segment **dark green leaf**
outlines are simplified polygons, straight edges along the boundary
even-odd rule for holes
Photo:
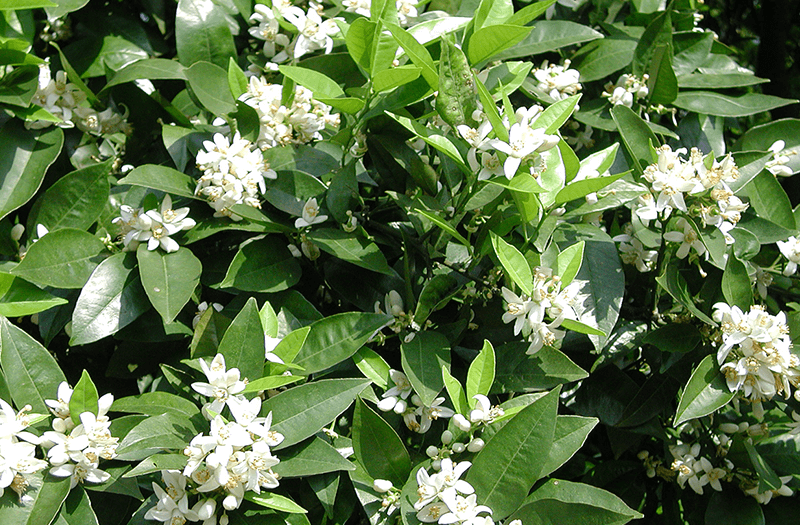
[[[722,278],[722,291],[727,303],[731,305],[735,305],[739,307],[744,311],[749,310],[753,299],[753,294],[752,285],[745,265],[737,259],[732,250],[730,251]]]
[[[330,228],[321,228],[310,231],[307,237],[324,251],[338,258],[366,269],[387,275],[396,275],[389,265],[385,257],[376,244],[361,236]]]
[[[272,469],[282,477],[305,477],[329,472],[344,471],[351,471],[356,468],[354,463],[344,458],[340,452],[321,438],[316,437],[291,447],[283,449],[280,454],[281,462]]]
[[[740,117],[752,115],[795,103],[797,100],[783,98],[755,93],[750,93],[736,97],[732,97],[709,91],[687,91],[679,94],[672,104],[676,107],[701,114],[716,115],[726,117]]]
[[[559,384],[580,380],[585,378],[589,375],[560,351],[549,347],[544,347],[533,355],[526,355],[529,344],[522,342],[513,342],[502,345],[496,349],[497,359],[496,375],[492,392],[521,392],[554,387]]]
[[[236,111],[236,104],[229,87],[226,70],[218,65],[204,61],[194,63],[184,71],[191,89],[203,106],[217,116],[221,116]],[[205,0],[181,0],[185,1],[207,1]]]
[[[22,262],[13,269],[11,273],[38,284],[62,288],[82,288],[102,258],[100,254],[106,249],[105,244],[92,234],[77,229],[65,228],[47,234],[30,247]]]
[[[368,474],[375,479],[386,479],[392,481],[395,486],[401,486],[408,476],[411,469],[411,462],[407,451],[400,438],[392,427],[359,398],[357,398],[353,418],[352,437],[355,456],[364,467]]]
[[[196,185],[196,181],[187,175],[168,167],[150,164],[140,166],[131,171],[127,176],[117,182],[120,185],[129,185],[155,189],[178,196],[190,198],[195,198],[194,193]]]
[[[115,400],[110,410],[114,412],[133,413],[151,415],[157,415],[165,413],[171,413],[188,418],[194,416],[200,412],[199,408],[191,401],[177,395],[166,392],[157,391],[155,392],[149,392],[139,395],[120,398]]]
[[[265,340],[263,328],[255,299],[250,298],[228,328],[219,345],[218,352],[224,356],[227,369],[238,368],[242,378],[255,379],[261,377],[264,368],[265,352]]]
[[[140,245],[137,251],[137,258],[143,287],[152,304],[162,317],[166,323],[171,323],[188,302],[199,283],[202,270],[202,266],[200,262],[187,247],[172,253],[165,253],[160,250],[150,251],[145,245]]]
[[[221,284],[223,288],[230,287],[245,291],[264,292],[275,292],[287,289],[299,282],[302,272],[300,265],[287,249],[285,241],[281,241],[278,237],[269,236],[263,237],[257,237],[244,242],[234,257]]]
[[[431,406],[440,391],[444,387],[441,370],[443,366],[449,370],[450,360],[450,343],[443,335],[432,331],[424,331],[417,334],[411,341],[402,343],[401,348],[401,361],[403,370],[412,386],[425,406]]]
[[[676,426],[686,421],[704,416],[714,412],[728,403],[736,395],[730,392],[716,362],[716,356],[708,355],[700,363],[693,372],[681,396],[674,423]]]
[[[178,60],[187,67],[202,61],[213,63],[222,68],[226,67],[230,57],[236,56],[236,50],[230,28],[225,18],[224,11],[210,0],[179,0],[175,20],[175,34]]]

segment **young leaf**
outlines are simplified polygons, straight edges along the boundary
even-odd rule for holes
[[[463,52],[452,43],[449,38],[443,38],[441,43],[442,49],[439,65],[439,88],[436,100],[436,110],[443,120],[454,128],[460,125],[466,125],[473,128],[477,126],[472,114],[477,109],[476,94],[472,71]]]
[[[562,466],[583,446],[590,432],[599,422],[598,418],[569,415],[559,416],[556,421],[552,446],[546,463],[542,469],[541,477],[547,476]]]
[[[393,37],[402,48],[405,54],[411,59],[412,63],[421,68],[421,75],[433,90],[437,90],[439,81],[438,73],[434,66],[433,60],[428,50],[404,29],[397,25],[387,23],[386,27],[391,33]]]
[[[731,305],[735,305],[739,307],[744,311],[749,310],[753,300],[753,291],[751,282],[745,266],[736,256],[732,249],[728,254],[728,258],[722,278],[722,291],[727,303]]]
[[[372,350],[365,346],[359,349],[352,357],[356,365],[365,376],[373,381],[376,385],[385,390],[389,388],[389,383],[390,377],[389,375],[390,367],[382,357]]]
[[[686,421],[704,416],[714,412],[732,400],[735,394],[730,392],[720,371],[714,355],[708,355],[700,363],[693,372],[682,394],[673,424],[677,426]]]
[[[472,362],[468,370],[466,387],[468,400],[474,407],[477,402],[474,398],[475,395],[488,395],[494,382],[495,370],[495,355],[493,347],[489,341],[485,340],[481,351]]]
[[[245,499],[264,507],[291,514],[303,514],[307,512],[306,510],[287,497],[271,492],[262,492],[258,494],[248,491],[245,495]]]
[[[533,281],[533,277],[531,269],[526,259],[515,247],[504,240],[493,232],[490,232],[491,241],[495,252],[503,268],[508,276],[525,294],[530,296],[532,292]]]
[[[222,116],[236,111],[236,104],[229,87],[227,71],[220,66],[206,61],[197,61],[184,71],[190,88],[202,105],[209,111],[218,116]],[[205,0],[193,0],[197,1],[207,1]]]
[[[469,40],[468,49],[468,55],[470,64],[476,66],[482,62],[499,54],[525,39],[530,33],[532,28],[528,26],[522,26],[506,24],[499,24],[482,28],[473,33]]]
[[[454,377],[450,373],[446,365],[442,365],[442,376],[444,385],[447,391],[456,412],[462,414],[469,414],[470,406],[461,383]]]
[[[563,288],[569,285],[578,273],[581,267],[584,256],[585,241],[580,241],[561,251],[557,257],[556,274],[560,277]]]
[[[69,404],[70,417],[76,425],[81,424],[80,415],[85,412],[89,412],[95,415],[98,415],[98,392],[87,371],[84,369],[80,379],[74,388]]]

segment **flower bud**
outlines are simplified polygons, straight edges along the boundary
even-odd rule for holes
[[[15,241],[19,241],[23,234],[25,230],[25,228],[23,224],[15,224],[11,229],[11,234],[10,232],[11,238]]]
[[[426,455],[431,458],[435,458],[438,454],[439,452],[438,448],[432,445],[427,447],[426,451]]]
[[[719,426],[719,429],[727,434],[731,434],[736,433],[739,431],[739,425],[732,423],[724,423]]]
[[[382,411],[387,412],[395,408],[398,399],[392,396],[390,396],[380,400],[377,405],[378,409]]]
[[[446,445],[448,445],[453,442],[453,437],[454,437],[451,431],[447,430],[446,430],[442,433],[441,438],[441,442]]]
[[[458,453],[462,453],[466,450],[466,446],[462,443],[458,442],[454,443],[453,443],[451,449],[452,447],[453,452]]]
[[[437,471],[441,470],[441,460],[437,460],[439,459],[433,461],[432,465],[433,469]]]
[[[230,494],[223,499],[223,507],[227,510],[234,510],[238,508],[240,502],[234,495]]]
[[[210,498],[199,501],[195,506],[191,509],[198,514],[200,520],[206,520],[210,518],[215,515],[216,509],[216,500]]]
[[[406,411],[407,407],[407,403],[406,401],[402,399],[398,399],[396,404],[395,405],[394,409],[395,413],[400,414],[404,413]]]
[[[484,448],[485,444],[484,440],[480,438],[474,438],[467,446],[468,451],[474,453],[480,452]]]
[[[381,493],[385,493],[392,489],[393,485],[391,481],[383,479],[375,479],[373,482],[373,488],[376,492]]]
[[[455,414],[452,419],[453,423],[462,431],[467,432],[471,430],[471,423],[461,414]]]

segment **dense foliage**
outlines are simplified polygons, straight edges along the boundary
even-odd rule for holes
[[[742,61],[752,50],[729,47],[702,19],[720,9],[695,0],[543,0],[530,4],[499,0],[334,0],[327,3],[254,0],[0,0],[0,522],[38,525],[171,523],[481,525],[684,523],[784,524],[797,522],[797,485],[800,474],[800,358],[791,341],[800,336],[800,215],[780,183],[800,170],[800,119],[769,120],[769,112],[797,102],[760,92],[764,82]]]

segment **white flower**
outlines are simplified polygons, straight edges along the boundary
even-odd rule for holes
[[[509,127],[509,137],[508,142],[497,139],[490,140],[487,145],[507,155],[504,165],[504,175],[510,180],[515,176],[523,160],[535,153],[544,151],[552,148],[560,141],[558,136],[545,134],[545,128],[531,128],[531,121],[541,109],[537,105],[528,109],[522,108],[517,110],[517,122]]]
[[[477,394],[472,397],[476,400],[476,408],[471,411],[469,415],[469,420],[474,424],[489,424],[499,417],[503,417],[504,413],[503,409],[498,407],[492,407],[488,398],[485,395]]]
[[[419,406],[416,412],[416,415],[420,416],[419,428],[415,430],[420,433],[425,433],[430,429],[431,423],[439,418],[450,418],[456,413],[451,409],[440,405],[445,401],[444,397],[436,397],[433,401],[430,406]],[[413,396],[411,401],[416,401],[417,396]]]
[[[685,218],[680,218],[675,224],[684,231],[671,231],[664,234],[664,239],[671,242],[680,242],[681,244],[676,252],[676,256],[681,259],[685,258],[688,254],[691,248],[694,248],[698,255],[702,255],[706,252],[706,247],[699,238],[697,233],[692,225]]]
[[[745,488],[745,493],[754,497],[760,504],[768,504],[773,497],[780,496],[791,496],[794,492],[785,484],[789,482],[794,478],[791,476],[780,476],[781,486],[776,490],[768,490],[764,492],[759,492],[758,484],[746,489]]]
[[[254,6],[254,12],[248,21],[258,23],[258,26],[249,28],[250,35],[260,40],[264,40],[263,51],[265,56],[279,62],[289,57],[283,51],[280,56],[276,57],[276,45],[286,48],[290,42],[288,36],[283,34],[279,33],[280,25],[272,9],[262,4],[258,3]]]
[[[797,271],[798,263],[800,263],[800,238],[792,236],[785,241],[777,241],[777,245],[782,255],[788,259],[788,263],[783,271],[783,275],[788,276],[794,275]]]
[[[203,359],[198,360],[209,382],[194,382],[191,386],[195,391],[205,396],[214,398],[212,402],[207,404],[203,407],[203,412],[209,419],[213,419],[212,414],[220,414],[225,404],[229,404],[233,398],[244,390],[245,384],[240,378],[240,372],[238,368],[226,369],[224,356],[217,354],[211,362],[210,368]]]
[[[74,488],[78,484],[87,481],[91,483],[103,483],[111,478],[110,474],[99,469],[96,463],[92,463],[84,461],[76,463],[69,463],[56,466],[50,469],[50,474],[57,477],[70,477],[70,488]]]
[[[528,317],[534,307],[534,303],[524,294],[520,297],[507,288],[503,287],[501,291],[503,298],[507,301],[506,311],[502,317],[503,323],[509,323],[514,322],[514,335],[518,335],[521,331],[525,335],[530,332],[530,327],[528,323]]]
[[[785,147],[785,141],[781,140],[776,141],[770,146],[769,151],[773,154],[771,160],[766,165],[766,169],[775,176],[783,176],[785,177],[793,175],[793,171],[791,167],[787,166],[790,160],[789,155],[781,153]]]
[[[638,271],[645,273],[653,270],[658,256],[658,252],[654,250],[645,250],[643,244],[636,238],[629,235],[624,234],[615,236],[612,240],[620,243],[619,248],[621,260],[627,264],[635,265]]]
[[[649,92],[646,83],[649,77],[645,74],[641,80],[633,75],[623,74],[618,80],[616,84],[606,84],[605,89],[601,96],[608,98],[612,105],[624,105],[628,107],[632,107],[634,101],[646,97]]]
[[[464,525],[485,525],[486,521],[485,517],[478,517],[479,513],[487,513],[491,514],[492,510],[487,506],[483,505],[477,505],[477,497],[474,493],[465,497],[453,492],[444,492],[441,497],[446,504],[450,512],[441,517],[438,522],[441,525],[446,525],[458,523]]]
[[[533,69],[532,74],[538,83],[536,89],[546,94],[551,98],[556,101],[564,99],[576,94],[582,87],[579,81],[580,73],[574,69],[569,69],[570,64],[570,60],[565,60],[564,65],[549,64],[546,60],[540,68]]]
[[[315,197],[311,197],[304,205],[302,211],[302,217],[295,220],[295,228],[302,228],[323,222],[328,219],[327,215],[320,215],[320,209]]]
[[[323,48],[326,54],[331,52],[333,45],[332,36],[339,34],[339,29],[334,19],[322,20],[314,2],[305,13],[299,7],[292,7],[282,11],[282,16],[300,32],[295,41],[293,58],[298,59],[306,54]]]

